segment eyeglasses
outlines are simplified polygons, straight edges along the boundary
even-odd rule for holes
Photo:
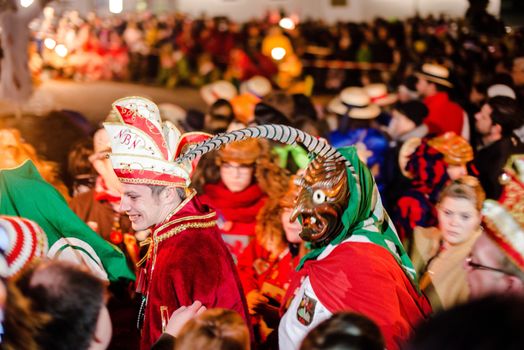
[[[465,260],[468,266],[475,270],[481,270],[492,271],[502,273],[507,275],[511,275],[513,274],[509,272],[504,270],[479,264],[472,261],[472,256],[470,255]]]
[[[253,168],[253,166],[251,165],[238,165],[238,166],[230,164],[231,163],[223,163],[221,166],[224,170],[229,171],[237,171],[241,174],[248,174]]]

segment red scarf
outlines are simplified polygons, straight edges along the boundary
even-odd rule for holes
[[[204,187],[204,194],[200,197],[201,201],[214,209],[227,221],[245,222],[248,223],[256,221],[256,216],[264,204],[266,196],[257,183],[251,185],[241,192],[231,192],[221,181],[216,184],[206,184]]]

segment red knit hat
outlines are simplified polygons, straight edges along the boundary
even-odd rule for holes
[[[6,216],[0,216],[0,241],[4,242],[6,239],[8,243],[5,254],[7,265],[7,275],[4,277],[12,277],[16,275],[32,262],[36,259],[45,257],[48,251],[48,245],[47,236],[38,224],[30,220],[18,217]]]

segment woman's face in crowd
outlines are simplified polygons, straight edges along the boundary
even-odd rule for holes
[[[302,241],[299,235],[302,229],[301,223],[297,220],[290,222],[290,218],[293,210],[292,208],[285,208],[282,210],[281,219],[282,225],[284,229],[287,241],[291,243],[298,243],[302,242]]]
[[[444,241],[451,245],[455,245],[460,244],[468,240],[475,231],[479,228],[481,220],[481,216],[474,203],[470,200],[462,198],[445,197],[439,204],[437,208],[438,212],[439,227],[443,237]]]
[[[451,180],[456,180],[468,174],[467,171],[466,165],[448,165],[446,169],[446,171],[448,175]]]
[[[235,162],[229,162],[223,163],[220,167],[220,174],[222,181],[228,189],[232,192],[240,192],[244,190],[251,184],[253,176],[254,170],[254,165],[246,165]]]

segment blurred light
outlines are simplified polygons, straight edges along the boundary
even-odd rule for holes
[[[55,47],[55,51],[57,55],[63,58],[68,54],[68,49],[63,44],[59,44]]]
[[[509,26],[505,26],[505,30],[507,34],[510,34],[512,32],[512,28]]]
[[[143,1],[139,1],[136,6],[136,10],[139,11],[145,11],[147,8],[147,2],[142,0]]]
[[[279,22],[279,26],[287,30],[291,30],[295,29],[295,25],[292,19],[288,17],[283,17]]]
[[[35,0],[20,0],[20,5],[25,8],[29,7],[30,6],[31,6],[34,1]]]
[[[109,11],[116,14],[121,13],[123,9],[123,0],[109,0]]]
[[[56,45],[56,41],[54,39],[50,38],[46,38],[44,41],[44,44],[47,49],[52,50],[54,49]]]
[[[271,55],[273,59],[277,60],[281,60],[286,55],[286,51],[284,48],[280,47],[276,47],[271,50]]]

